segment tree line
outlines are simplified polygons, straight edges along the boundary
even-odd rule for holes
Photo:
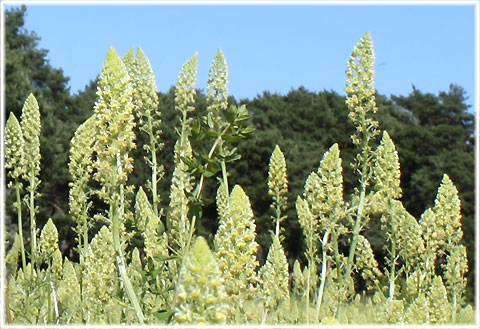
[[[358,178],[350,165],[354,157],[354,146],[350,138],[354,128],[349,122],[345,97],[333,91],[312,92],[300,86],[285,95],[264,92],[251,99],[237,99],[230,97],[229,102],[234,105],[246,105],[251,117],[251,124],[257,129],[250,138],[239,143],[238,152],[243,158],[229,166],[230,182],[246,187],[245,191],[250,198],[256,218],[259,244],[265,246],[270,244],[271,217],[274,213],[270,208],[271,200],[267,192],[268,162],[276,143],[284,150],[290,182],[284,246],[288,258],[302,258],[305,246],[298,244],[298,236],[302,234],[294,206],[297,195],[301,194],[308,173],[317,168],[323,153],[334,143],[338,143],[344,164],[345,195],[349,195]],[[425,93],[413,87],[408,96],[376,96],[379,109],[377,117],[382,129],[387,129],[399,153],[402,177],[403,205],[413,215],[418,219],[426,208],[432,206],[438,186],[444,172],[448,174],[459,190],[461,199],[464,231],[463,243],[467,246],[469,262],[469,299],[473,300],[474,268],[474,150],[474,116],[468,104],[464,89],[452,84],[448,90],[437,94]],[[5,91],[6,117],[12,112],[19,116],[26,96],[33,92],[37,98],[42,116],[41,148],[42,152],[39,213],[38,218],[40,228],[51,217],[59,230],[62,253],[75,260],[75,235],[71,228],[73,224],[68,207],[69,174],[67,165],[70,141],[76,128],[92,113],[96,95],[96,81],[91,81],[80,93],[72,95],[68,87],[68,79],[61,69],[53,68],[47,59],[48,50],[38,48],[39,36],[24,29],[26,7],[6,11],[5,24]],[[159,93],[159,108],[162,120],[162,148],[160,161],[164,166],[164,176],[159,185],[163,206],[169,206],[168,194],[173,168],[173,148],[178,135],[175,129],[177,119],[174,107],[175,94],[173,86],[167,93]],[[215,207],[213,203],[204,207],[203,218],[197,222],[197,232],[209,239],[213,239],[217,225]],[[6,216],[7,244],[12,242],[14,235],[7,233],[17,231],[13,211],[14,190],[6,188]],[[377,221],[372,220],[367,233],[377,256],[385,252],[377,241],[382,241],[382,231]],[[150,174],[142,158],[136,152],[135,177],[144,178]],[[206,94],[200,89],[196,95],[196,116],[206,112]],[[206,186],[205,194],[214,200],[215,191],[213,187]],[[142,135],[138,134],[138,152],[146,141],[142,140]],[[130,182],[139,188],[144,179]],[[259,250],[259,257],[262,263],[266,255]],[[349,241],[343,241],[343,247],[347,247]],[[95,207],[103,207],[100,201]]]

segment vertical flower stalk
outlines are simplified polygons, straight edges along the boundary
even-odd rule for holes
[[[169,242],[174,251],[184,255],[190,235],[191,228],[188,216],[189,208],[189,201],[188,197],[193,189],[193,184],[191,175],[188,166],[184,163],[183,159],[192,159],[192,149],[187,138],[182,150],[180,139],[175,145],[175,159],[176,165],[173,174],[170,190],[170,200],[167,217],[167,228],[169,236]]]
[[[195,100],[194,99],[196,92],[195,88],[198,60],[198,55],[196,52],[190,59],[185,62],[178,76],[175,91],[175,109],[181,113],[180,148],[180,154],[183,156],[182,152],[186,146],[187,141],[191,130],[190,124],[191,118],[188,118],[188,113],[193,112],[195,109],[193,105]]]
[[[82,262],[84,265],[82,285],[82,290],[83,318],[86,323],[106,323],[110,319],[116,319],[115,312],[118,301],[112,297],[118,295],[120,284],[115,266],[117,256],[117,252],[114,247],[111,229],[104,225],[92,240],[89,246],[89,252],[86,253]]]
[[[161,122],[161,114],[159,110],[159,103],[155,79],[151,65],[147,57],[141,48],[139,48],[135,57],[132,48],[125,56],[123,60],[131,79],[133,90],[134,113],[139,124],[139,129],[148,135],[150,143],[144,146],[145,150],[150,154],[151,159],[147,160],[151,167],[151,179],[148,184],[152,194],[152,205],[154,214],[159,217],[159,206],[160,200],[158,194],[158,182],[162,175],[163,167],[158,164],[157,158],[158,152],[163,146],[160,141],[160,134],[163,132],[159,129]]]
[[[91,193],[88,184],[91,179],[93,168],[93,152],[92,147],[95,141],[95,124],[96,126],[95,116],[92,116],[78,127],[71,141],[69,164],[69,172],[72,177],[72,182],[69,183],[70,188],[69,193],[69,209],[73,219],[77,224],[76,231],[78,235],[79,251],[87,252],[88,248],[89,210],[93,203],[89,200]]]
[[[35,216],[38,208],[35,205],[35,199],[38,195],[37,189],[40,183],[40,181],[38,177],[40,172],[40,162],[41,158],[40,151],[40,138],[41,124],[39,107],[37,101],[31,93],[25,101],[20,120],[20,125],[22,129],[24,142],[24,153],[25,163],[24,161],[25,169],[23,172],[23,179],[28,182],[27,192],[28,192],[27,200],[27,205],[29,209],[30,217],[31,241],[31,251],[30,258],[34,269],[37,255],[37,243],[36,220]]]
[[[318,178],[318,184],[323,193],[318,193],[317,198],[307,197],[311,202],[310,206],[313,211],[314,216],[318,216],[318,220],[319,228],[323,233],[321,241],[322,251],[322,265],[320,277],[320,284],[317,293],[317,298],[314,322],[318,323],[321,304],[325,287],[328,268],[327,263],[330,256],[326,253],[332,248],[332,242],[330,237],[333,233],[333,244],[337,243],[336,239],[340,233],[340,228],[339,221],[344,215],[343,207],[344,203],[343,196],[343,185],[342,166],[338,144],[334,144],[330,148],[323,156],[316,174]],[[337,271],[341,268],[340,260],[340,256],[334,247],[334,258],[336,263]]]
[[[280,226],[281,221],[285,220],[286,216],[282,216],[282,212],[286,210],[287,204],[288,181],[287,176],[287,170],[285,158],[279,146],[277,144],[270,159],[268,175],[268,193],[273,199],[272,207],[275,212],[275,217],[273,218],[275,222],[275,235],[278,237],[281,231]]]
[[[210,250],[207,243],[203,237],[197,237],[186,257],[186,261],[183,262],[177,287],[178,302],[175,309],[174,322],[181,324],[225,324],[230,308],[227,301],[228,297],[224,285],[224,280],[214,255]]]
[[[194,111],[195,84],[197,68],[197,61],[198,55],[194,54],[190,59],[185,62],[178,76],[175,91],[175,109],[181,113],[181,127],[179,139],[175,144],[174,157],[175,167],[170,188],[170,198],[169,211],[167,215],[167,229],[169,236],[169,243],[175,251],[181,255],[185,256],[188,248],[187,244],[191,241],[193,234],[194,223],[190,224],[188,219],[189,205],[188,195],[192,193],[193,187],[192,177],[189,171],[189,166],[183,161],[192,159],[192,149],[189,141],[189,137],[191,129],[190,123],[192,119],[188,118],[188,114]]]
[[[133,160],[129,155],[129,151],[135,147],[135,136],[133,129],[135,125],[133,112],[134,106],[132,99],[133,91],[130,78],[124,64],[112,46],[108,51],[104,65],[99,78],[97,94],[98,98],[95,104],[94,113],[97,124],[96,129],[96,140],[93,146],[93,150],[96,154],[96,160],[93,165],[96,170],[93,177],[99,182],[102,188],[99,192],[99,196],[104,199],[109,206],[109,219],[112,230],[113,243],[116,255],[117,267],[126,292],[137,314],[139,321],[143,323],[144,317],[139,303],[127,274],[122,248],[122,244],[120,232],[124,230],[123,222],[125,218],[125,185],[129,174],[133,169]]]
[[[258,278],[255,270],[258,265],[255,254],[259,245],[256,243],[255,223],[249,200],[247,196],[241,187],[237,185],[233,189],[229,197],[224,215],[226,217],[220,219],[219,227],[215,236],[214,241],[216,256],[218,260],[220,269],[225,280],[225,286],[227,293],[231,298],[233,304],[242,307],[242,301],[253,298],[257,289]]]
[[[146,195],[141,186],[136,194],[135,211],[135,215],[138,227],[144,239],[145,250],[144,248],[146,258],[154,260],[159,256],[165,256],[166,248],[162,244],[161,238],[159,235],[160,218],[155,215]]]
[[[19,241],[21,254],[22,266],[24,272],[26,268],[26,260],[23,234],[22,205],[20,193],[22,186],[20,179],[24,174],[25,167],[24,163],[25,159],[24,150],[25,146],[25,142],[21,128],[19,123],[13,112],[11,112],[6,124],[5,133],[5,168],[10,170],[8,174],[10,178],[12,178],[14,182],[16,197],[15,205],[17,212],[17,220],[19,233]],[[8,184],[11,186],[12,182]]]
[[[58,320],[60,316],[57,297],[58,282],[60,281],[63,270],[62,261],[62,257],[58,245],[58,231],[51,218],[50,218],[41,231],[39,242],[39,253],[38,262],[46,262],[47,268],[45,275],[45,278],[49,285],[51,298],[49,298],[47,303],[48,317],[50,317],[52,307],[55,316],[55,320]]]
[[[402,191],[400,185],[400,167],[398,153],[395,149],[395,146],[388,133],[384,130],[380,144],[374,152],[373,183],[373,194],[371,204],[373,212],[382,214],[381,220],[386,231],[387,238],[390,242],[388,258],[386,260],[388,266],[387,272],[389,283],[389,298],[393,299],[396,292],[396,287],[395,283],[397,278],[396,268],[397,264],[397,260],[398,223],[395,219],[394,211],[393,200],[398,200],[402,195]]]
[[[441,227],[440,232],[444,232],[444,240],[438,248],[447,254],[446,262],[442,265],[446,282],[445,283],[448,295],[452,305],[452,313],[451,320],[454,324],[458,308],[463,301],[464,294],[466,283],[465,274],[468,269],[466,249],[461,243],[463,232],[461,226],[461,215],[460,200],[458,196],[458,191],[448,175],[444,174],[440,187],[439,187],[432,212],[435,216],[435,221],[437,225]]]
[[[58,293],[59,306],[62,310],[62,319],[64,319],[65,323],[80,323],[82,320],[82,314],[81,286],[75,268],[75,264],[66,259],[63,268],[63,279],[59,282]]]
[[[308,263],[305,281],[306,289],[305,297],[306,301],[306,319],[308,325],[310,308],[310,295],[311,287],[315,285],[316,272],[318,263],[317,248],[320,238],[318,231],[317,224],[314,217],[309,208],[307,201],[298,196],[296,202],[296,208],[300,224],[306,239],[306,248],[305,255]],[[312,173],[309,177],[315,177],[311,175],[316,174]],[[310,179],[307,179],[307,186]]]
[[[353,234],[349,252],[348,261],[345,272],[345,279],[351,276],[358,237],[362,228],[368,221],[368,216],[364,214],[366,199],[367,187],[370,181],[372,164],[371,165],[372,152],[370,144],[372,140],[378,133],[378,123],[372,117],[377,111],[375,96],[374,77],[374,71],[373,67],[375,58],[370,34],[366,33],[354,48],[347,65],[346,78],[346,86],[345,90],[347,95],[346,103],[349,109],[349,118],[356,127],[356,132],[352,137],[353,143],[359,147],[360,151],[356,157],[356,161],[353,166],[360,176],[360,186],[355,218],[352,235]]]
[[[222,119],[222,113],[228,109],[228,79],[227,64],[223,53],[220,48],[216,54],[210,67],[207,85],[207,114],[205,121],[211,133],[217,137],[208,154],[208,159],[212,159],[217,149],[220,155],[225,154],[223,146],[224,143],[223,136],[230,127],[230,123],[226,122]],[[223,183],[226,193],[229,194],[229,187],[225,160],[221,158],[220,165],[223,179]],[[204,186],[205,175],[202,173],[199,183],[196,188],[196,197],[199,198],[202,193]]]
[[[266,262],[259,271],[260,280],[261,284],[260,288],[264,297],[264,303],[267,310],[274,311],[278,311],[281,306],[289,305],[290,301],[288,283],[289,276],[287,259],[286,259],[283,248],[277,235],[273,235],[272,239],[273,241],[270,247],[267,257]]]

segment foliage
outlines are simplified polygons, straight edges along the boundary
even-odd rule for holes
[[[269,145],[270,163],[261,181],[271,210],[268,228],[275,226],[265,263],[258,259],[260,233],[248,194],[226,170],[248,165],[249,157],[238,163],[241,143],[254,132],[246,105],[237,105],[228,98],[226,60],[219,49],[210,68],[206,98],[196,96],[195,85],[197,54],[185,62],[178,79],[173,108],[180,117],[175,146],[170,143],[172,179],[162,183],[160,158],[163,133],[158,106],[153,73],[144,53],[131,51],[123,59],[110,47],[99,79],[94,111],[76,131],[71,141],[69,169],[72,179],[70,186],[70,212],[76,223],[78,263],[63,257],[59,249],[59,231],[51,218],[43,227],[37,245],[36,208],[40,153],[40,107],[32,95],[27,97],[19,123],[12,114],[7,125],[7,169],[18,194],[27,194],[27,203],[17,198],[16,206],[19,218],[25,205],[30,209],[31,248],[29,261],[22,255],[22,267],[17,267],[23,252],[19,234],[8,256],[7,312],[14,323],[48,324],[71,323],[102,324],[137,323],[292,323],[325,324],[348,323],[451,324],[473,322],[473,309],[465,304],[467,253],[463,244],[459,193],[448,175],[444,175],[434,203],[418,220],[403,206],[398,153],[390,135],[384,130],[378,147],[375,138],[381,131],[375,114],[378,110],[373,81],[373,42],[367,33],[354,48],[347,66],[347,115],[352,123],[351,140],[329,141],[329,150],[318,150],[319,165],[304,161],[317,170],[310,173],[296,196],[289,198],[299,183],[292,179],[300,172],[289,166],[290,185],[287,175],[288,150],[295,144],[284,145],[285,156],[278,146]],[[293,287],[289,287],[289,265],[285,245],[296,215],[305,237],[307,263],[295,260],[293,267]],[[204,230],[211,191],[216,191],[217,227],[209,236]],[[382,226],[384,254],[377,252],[367,231],[374,224]],[[147,165],[141,172],[137,190],[131,184],[138,153]],[[160,184],[169,184],[168,206],[162,206]],[[350,163],[355,178],[345,179],[343,163]],[[137,143],[146,146],[134,152],[139,132],[144,136]],[[349,145],[348,156],[341,155],[342,145]],[[448,314],[438,312],[438,304],[449,310]],[[295,199],[297,215],[289,205]],[[173,122],[165,112],[164,121]],[[93,225],[100,227],[91,235]],[[378,261],[383,254],[385,266]],[[196,111],[200,104],[206,111]],[[24,229],[19,219],[19,233]],[[335,95],[330,101],[340,101]]]

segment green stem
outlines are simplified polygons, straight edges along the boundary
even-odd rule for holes
[[[88,251],[88,229],[87,220],[85,217],[85,221],[83,229],[83,246],[84,254],[87,255]]]
[[[226,164],[224,160],[221,160],[220,162],[223,180],[224,187],[225,191],[225,195],[227,196],[230,194],[229,191],[228,179],[226,167]],[[221,143],[219,146],[219,150],[223,155],[223,148]]]
[[[153,131],[152,121],[151,116],[148,116],[148,127],[150,139],[150,147],[152,159],[152,176],[151,180],[152,188],[152,199],[153,211],[157,218],[159,214],[158,209],[158,203],[157,180],[157,167],[156,148],[155,137]]]
[[[36,258],[37,245],[36,240],[36,231],[35,208],[35,199],[34,197],[36,185],[35,187],[35,177],[33,173],[31,173],[30,180],[30,196],[29,205],[30,215],[31,237],[31,255],[30,255],[32,266],[32,277],[33,275],[33,271],[35,266]]]
[[[25,272],[26,266],[26,260],[24,243],[23,230],[22,211],[21,206],[20,187],[20,183],[19,183],[17,178],[16,177],[15,182],[16,197],[17,201],[16,201],[18,220],[18,227],[20,242],[21,249],[22,267],[24,272]]]
[[[327,229],[325,233],[324,234],[322,241],[322,266],[321,279],[319,287],[319,290],[317,294],[317,299],[315,317],[314,323],[318,325],[318,320],[320,308],[322,302],[325,285],[327,270],[327,246],[330,233],[330,229]]]
[[[144,316],[130,280],[127,274],[123,254],[121,247],[120,238],[120,227],[119,218],[117,210],[119,209],[117,202],[112,202],[110,209],[110,214],[112,217],[112,230],[113,236],[114,248],[117,254],[116,258],[117,268],[124,285],[127,294],[130,300],[138,318],[141,324],[144,322]]]
[[[187,112],[188,111],[185,111],[181,113],[184,115],[182,116],[181,127],[180,143],[182,150],[185,145],[185,139],[187,138],[186,133]]]
[[[112,229],[114,248],[117,254],[116,259],[118,271],[123,282],[126,292],[141,324],[144,322],[144,316],[138,300],[130,280],[127,274],[120,239],[120,217],[122,217],[124,213],[124,209],[123,205],[124,199],[124,191],[123,184],[118,184],[118,199],[113,195],[111,196],[110,209],[110,214],[112,222]],[[119,155],[117,155],[117,174],[122,173],[122,167],[119,159]]]
[[[395,239],[396,231],[396,226],[391,217],[391,227],[392,239],[391,244],[392,242],[391,251],[391,260],[389,278],[389,298],[391,301],[394,297],[395,293],[395,285],[396,275],[395,271],[397,258],[396,251],[396,237]],[[393,213],[392,216],[393,218]]]
[[[308,239],[307,253],[308,253],[307,259],[308,261],[307,284],[306,303],[306,324],[309,324],[309,320],[310,296],[310,290],[312,275],[316,271],[315,252],[315,246],[313,234],[314,230],[313,225],[313,218],[310,222],[310,227],[309,229],[310,233]]]
[[[275,206],[276,216],[276,220],[275,235],[279,237],[280,229],[281,212],[281,208],[279,203],[280,199],[280,196],[277,190],[275,201],[276,199]]]
[[[306,323],[308,326],[309,322],[309,313],[310,295],[310,282],[311,270],[310,266],[312,265],[314,265],[309,262],[309,266],[307,274],[307,278],[306,301],[306,313],[305,311],[306,317]]]
[[[227,124],[223,131],[220,134],[215,141],[210,150],[208,155],[208,159],[211,159],[217,148],[220,144],[222,141],[222,137],[227,131],[230,127],[230,124]],[[204,185],[205,176],[202,174],[200,178],[200,181],[195,190],[195,199],[199,199],[203,191]]]
[[[343,285],[343,279],[341,265],[341,260],[338,245],[338,236],[334,229],[334,231],[332,235],[332,242],[334,254],[335,263],[336,263],[337,274],[337,278],[339,286],[342,287]]]
[[[451,323],[454,324],[455,324],[456,319],[457,305],[457,296],[456,292],[453,292],[452,297],[452,310]]]
[[[362,226],[363,214],[365,200],[366,194],[366,189],[368,182],[368,154],[369,150],[368,145],[370,137],[368,133],[366,122],[365,113],[362,113],[361,122],[363,134],[362,143],[362,155],[361,159],[362,163],[361,180],[360,178],[361,189],[357,211],[356,218],[353,230],[353,236],[352,241],[350,246],[349,255],[345,276],[346,280],[350,277],[352,269],[354,257],[355,256],[357,240]]]

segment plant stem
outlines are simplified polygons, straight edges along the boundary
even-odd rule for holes
[[[154,214],[158,217],[159,213],[158,208],[158,203],[157,180],[157,167],[156,148],[155,137],[153,132],[152,121],[151,116],[148,116],[148,127],[150,139],[150,148],[152,159],[152,176],[151,180],[152,188],[152,200],[153,210]]]
[[[226,167],[226,164],[224,160],[221,160],[220,162],[222,173],[224,187],[226,195],[227,196],[230,194],[229,191],[228,179]],[[219,150],[223,155],[223,147],[221,143],[219,146]]]
[[[280,231],[280,226],[281,212],[280,205],[278,201],[280,200],[280,196],[278,192],[278,190],[276,194],[276,199],[277,201],[275,206],[276,216],[276,221],[275,234],[278,238]]]
[[[120,276],[122,280],[127,294],[130,300],[138,318],[141,324],[144,322],[144,316],[130,280],[126,272],[125,262],[124,260],[120,242],[120,229],[118,211],[117,213],[118,207],[117,202],[112,202],[110,209],[110,214],[112,217],[112,228],[114,247],[117,253],[116,260],[117,266]]]
[[[33,171],[30,176],[30,196],[29,205],[30,215],[31,237],[31,255],[30,255],[32,266],[32,277],[33,275],[33,271],[35,266],[36,258],[36,252],[37,248],[36,239],[36,231],[35,208],[35,201],[34,194],[36,186],[35,185],[35,177]]]
[[[208,155],[208,159],[211,159],[217,148],[220,144],[222,141],[222,137],[227,131],[230,127],[230,124],[227,124],[223,131],[220,134],[215,141],[210,150]],[[200,178],[200,181],[195,190],[195,199],[199,199],[203,191],[204,185],[205,176],[202,174]]]
[[[322,266],[321,279],[319,287],[319,290],[317,294],[317,299],[315,317],[314,323],[316,324],[318,323],[318,319],[320,308],[322,302],[325,285],[327,269],[327,246],[330,233],[330,229],[327,229],[324,234],[322,241]]]
[[[127,294],[135,311],[140,323],[144,323],[144,316],[130,280],[127,274],[120,240],[120,217],[122,217],[124,213],[123,203],[124,201],[123,189],[123,184],[117,184],[118,192],[118,198],[114,195],[111,196],[110,207],[110,214],[112,222],[112,229],[114,248],[117,253],[116,260],[119,273],[124,285]],[[117,174],[121,174],[122,170],[119,156],[117,153]]]
[[[314,265],[309,262],[309,265],[307,275],[307,281],[306,300],[306,313],[305,311],[306,317],[306,323],[308,326],[309,322],[309,313],[310,295],[310,282],[311,270],[310,266],[312,266]]]
[[[391,251],[391,260],[389,278],[389,298],[391,301],[394,297],[395,293],[395,283],[396,277],[395,270],[397,258],[396,251],[396,240],[393,236],[391,240],[391,244],[392,242]],[[391,231],[392,235],[396,235],[396,226],[392,219],[391,221]],[[392,216],[393,218],[393,213]]]
[[[23,230],[22,211],[21,206],[20,187],[20,183],[18,182],[18,178],[16,178],[15,181],[16,199],[17,199],[16,203],[17,207],[18,223],[18,227],[20,242],[21,249],[22,267],[24,272],[25,272],[26,266],[26,260],[24,243]]]
[[[338,236],[335,230],[332,234],[332,241],[336,266],[337,272],[337,278],[339,286],[342,287],[343,285],[343,278],[341,268],[341,262],[339,250],[338,245]]]
[[[349,255],[345,276],[346,280],[350,277],[352,269],[354,257],[355,256],[357,240],[362,226],[363,213],[366,193],[366,189],[368,182],[368,155],[369,149],[368,145],[370,137],[368,133],[368,129],[366,123],[365,113],[363,112],[361,117],[361,121],[362,131],[364,131],[362,141],[362,154],[361,159],[362,163],[361,180],[360,178],[361,189],[357,211],[356,218],[353,230],[353,236],[352,241],[350,246]]]

